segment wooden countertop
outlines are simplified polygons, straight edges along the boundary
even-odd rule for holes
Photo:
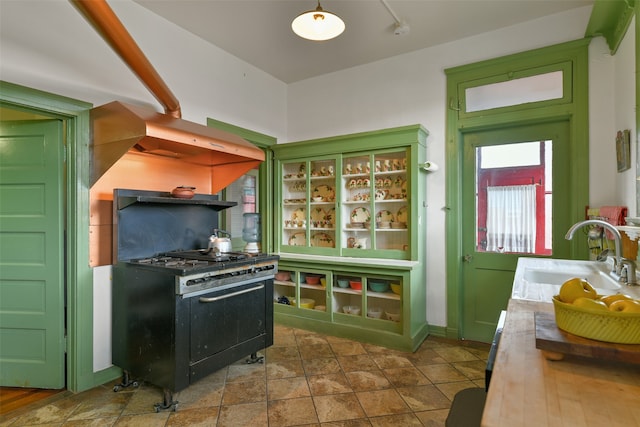
[[[552,303],[512,299],[509,303],[504,327],[497,354],[481,425],[485,427],[548,426],[616,426],[625,427],[640,426],[640,365],[611,362],[568,355],[562,361],[550,361],[544,358],[540,350],[536,349],[534,312],[553,312]]]

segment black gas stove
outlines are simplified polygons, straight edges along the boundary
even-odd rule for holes
[[[174,199],[168,193],[115,189],[114,194],[114,254],[112,306],[113,364],[123,369],[123,381],[114,390],[133,384],[130,377],[143,379],[164,389],[163,402],[156,405],[156,410],[177,408],[172,395],[217,370],[248,356],[247,362],[253,363],[263,360],[256,353],[273,344],[273,281],[279,257],[263,253],[251,254],[241,252],[217,253],[199,248],[207,247],[211,231],[218,227],[218,212],[234,204],[220,201],[213,195],[197,195],[192,199]]]

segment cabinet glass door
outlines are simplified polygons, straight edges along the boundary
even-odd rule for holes
[[[342,191],[342,206],[341,215],[343,219],[343,236],[341,243],[343,248],[351,249],[364,250],[372,248],[371,231],[372,218],[371,209],[372,188],[371,179],[371,156],[366,155],[343,158]]]
[[[308,244],[307,239],[308,201],[307,162],[283,163],[282,170],[283,175],[282,184],[282,194],[283,198],[282,217],[282,244],[285,245],[306,247]]]
[[[281,236],[282,246],[296,246],[302,248],[313,248],[321,253],[325,250],[333,250],[336,246],[336,235],[335,231],[337,219],[336,212],[336,159],[323,159],[310,161],[282,163],[282,194],[283,198]]]
[[[310,233],[309,246],[317,248],[336,248],[336,234],[335,232],[337,219],[336,212],[336,163],[335,159],[326,159],[309,161],[311,170],[309,178],[310,189],[309,194],[310,198],[309,203],[309,227]]]
[[[375,237],[376,249],[390,249],[407,251],[409,239],[408,230],[409,219],[407,161],[405,151],[393,153],[374,154],[374,168],[373,173],[374,191],[373,196],[375,217],[371,220],[375,220]]]
[[[362,251],[364,256],[379,256],[379,254],[367,254],[367,250],[375,250],[408,251],[409,235],[409,188],[406,150],[395,152],[384,152],[343,158],[342,193],[342,207],[343,229],[341,243],[343,248],[351,255],[357,256],[355,249]],[[405,257],[396,255],[399,259]]]

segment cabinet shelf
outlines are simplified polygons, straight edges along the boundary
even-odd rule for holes
[[[288,281],[284,281],[274,280],[274,284],[286,286],[289,286],[294,287],[296,283]]]
[[[355,295],[361,295],[363,291],[359,290],[355,290],[350,288],[345,288],[335,287],[332,289],[334,293],[341,293]]]
[[[379,292],[367,291],[367,297],[385,299],[396,300],[400,300],[401,296],[391,292]]]
[[[291,282],[274,285],[274,297],[293,296],[299,301],[304,298],[314,300],[316,309],[312,310],[275,305],[274,320],[279,323],[399,349],[415,350],[430,331],[426,321],[426,299],[424,258],[421,252],[425,246],[422,236],[426,236],[426,174],[417,166],[426,160],[426,130],[417,125],[272,146],[274,157],[274,192],[276,209],[274,215],[274,249],[280,256],[279,268],[291,273]],[[381,280],[402,285],[402,293],[370,291],[367,285],[370,280]],[[363,290],[339,287],[343,280],[361,280]],[[307,284],[305,275],[321,276],[326,286]],[[360,306],[361,314],[355,315],[342,313],[345,306]],[[384,310],[381,318],[367,317],[367,311],[372,308]],[[350,228],[352,218],[370,227]],[[377,228],[377,221],[390,228]],[[393,320],[387,319],[387,313],[393,314]],[[392,228],[399,223],[406,228]]]
[[[374,200],[375,205],[382,204],[401,203],[405,203],[405,204],[409,201],[406,199],[388,199],[384,200]],[[370,204],[370,200],[359,201],[347,200],[342,203],[345,205],[368,205]]]
[[[374,172],[374,176],[387,176],[397,174],[403,174],[407,172],[407,170],[405,169],[401,169],[397,170],[385,171]],[[369,172],[364,172],[362,173],[342,174],[343,179],[360,178],[367,178],[371,175],[370,174]]]

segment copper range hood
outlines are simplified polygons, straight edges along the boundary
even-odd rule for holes
[[[69,0],[123,60],[164,107],[164,114],[143,107],[130,105],[116,101],[90,110],[92,139],[91,146],[92,152],[90,180],[91,186],[126,153],[132,151],[171,157],[189,163],[212,167],[214,179],[214,193],[225,187],[249,170],[257,167],[266,158],[263,151],[247,141],[233,134],[181,119],[180,104],[105,0]]]

